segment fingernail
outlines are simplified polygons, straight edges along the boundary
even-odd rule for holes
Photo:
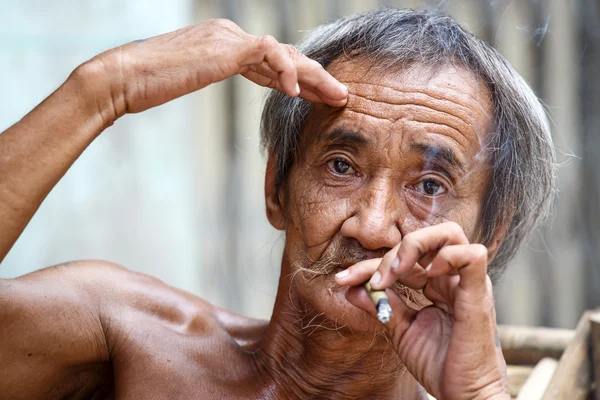
[[[400,259],[397,257],[392,261],[391,268],[392,270],[396,270],[398,267],[400,263]]]
[[[379,283],[381,279],[381,273],[378,271],[376,271],[372,277],[371,276],[370,283],[371,285]]]
[[[430,263],[425,269],[426,272],[429,272],[432,268],[432,263]]]
[[[300,83],[296,83],[295,92],[296,90],[296,95],[299,95],[301,90],[299,84]]]
[[[349,90],[348,91],[348,87],[342,84],[341,85],[342,87],[347,94]]]
[[[336,277],[342,279],[348,276],[349,274],[349,269],[347,269],[340,272],[335,275]]]

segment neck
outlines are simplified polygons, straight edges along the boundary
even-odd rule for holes
[[[258,367],[267,377],[269,389],[276,398],[334,398],[338,399],[355,398],[392,398],[411,399],[420,398],[420,388],[412,376],[403,368],[397,355],[384,334],[373,332],[359,333],[336,327],[334,323],[325,319],[297,294],[293,282],[283,268],[272,319],[259,349],[255,354]]]

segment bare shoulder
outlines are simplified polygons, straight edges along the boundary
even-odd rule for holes
[[[5,361],[0,368],[0,388],[6,393],[18,393],[24,398],[36,398],[43,392],[56,399],[79,392],[85,397],[95,393],[111,393],[115,384],[125,381],[127,390],[146,389],[148,379],[156,379],[157,384],[170,374],[181,374],[180,382],[190,380],[189,385],[206,380],[206,376],[224,374],[230,362],[244,362],[244,355],[258,343],[266,326],[266,322],[247,318],[225,311],[194,295],[172,287],[153,277],[131,271],[111,262],[91,260],[63,264],[37,271],[15,279],[0,280],[0,357]]]
[[[162,394],[156,398],[171,397],[185,388],[195,393],[216,394],[231,390],[231,385],[223,382],[243,382],[252,376],[252,363],[250,354],[258,345],[267,326],[267,322],[243,317],[223,310],[194,295],[170,286],[156,278],[117,267],[113,272],[111,287],[106,293],[107,301],[111,302],[110,311],[102,318],[114,374],[117,397],[146,398],[150,392],[154,395]],[[188,398],[187,394],[180,393],[183,398]]]
[[[98,268],[99,277],[93,281],[106,283],[108,273],[110,283],[106,295],[115,299],[110,301],[116,309],[108,315],[119,315],[128,321],[150,318],[171,330],[191,336],[213,336],[228,335],[244,349],[249,350],[259,341],[268,325],[268,321],[251,318],[236,314],[216,306],[196,295],[171,286],[157,278],[145,274],[132,271],[118,265],[110,263],[89,261],[87,267]],[[109,316],[105,322],[109,325],[114,322]]]
[[[249,353],[258,346],[268,322],[243,317],[223,310],[192,294],[172,287],[153,277],[135,272],[113,263],[93,260],[63,264],[45,269],[14,279],[0,280],[0,356],[4,361],[0,367],[0,390],[16,398],[39,398],[43,392],[46,398],[96,398],[113,393],[119,397],[146,398],[150,394],[162,393],[167,397],[184,387],[199,393],[208,393],[208,387],[219,392],[227,389],[219,386],[224,377],[243,380],[251,373]],[[238,368],[232,377],[231,365],[246,366]]]

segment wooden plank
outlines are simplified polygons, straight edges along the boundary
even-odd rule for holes
[[[534,365],[544,358],[548,357],[552,358],[559,359],[569,343],[575,336],[575,330],[561,329],[532,327],[510,326],[502,325],[498,327],[501,345],[507,364],[512,365]]]
[[[557,368],[558,364],[557,360],[550,358],[544,358],[535,366],[526,380],[518,392],[517,400],[540,400],[548,386],[551,379]],[[509,385],[510,383],[510,374],[509,376]]]
[[[575,337],[568,345],[560,360],[551,382],[542,399],[547,400],[587,400],[590,389],[591,375],[591,364],[589,354],[590,348],[589,344],[590,324],[590,317],[593,312],[586,312],[581,318],[576,329]]]
[[[596,399],[600,399],[600,314],[598,312],[590,317],[590,331],[591,329],[590,338],[591,349],[592,371],[592,378],[593,380],[591,385]]]
[[[534,367],[530,366],[520,365],[507,365],[507,371],[509,392],[512,397],[517,397],[521,389],[525,383],[528,379],[532,372]]]

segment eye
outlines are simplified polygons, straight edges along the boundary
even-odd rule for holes
[[[337,160],[331,160],[328,164],[331,169],[337,174],[342,175],[347,175],[354,172],[354,170],[351,165],[347,162],[343,160],[339,159],[335,159]]]
[[[432,196],[432,197],[441,195],[447,191],[447,189],[445,185],[436,181],[429,179],[422,181],[415,185],[415,189],[420,192],[428,196]]]

